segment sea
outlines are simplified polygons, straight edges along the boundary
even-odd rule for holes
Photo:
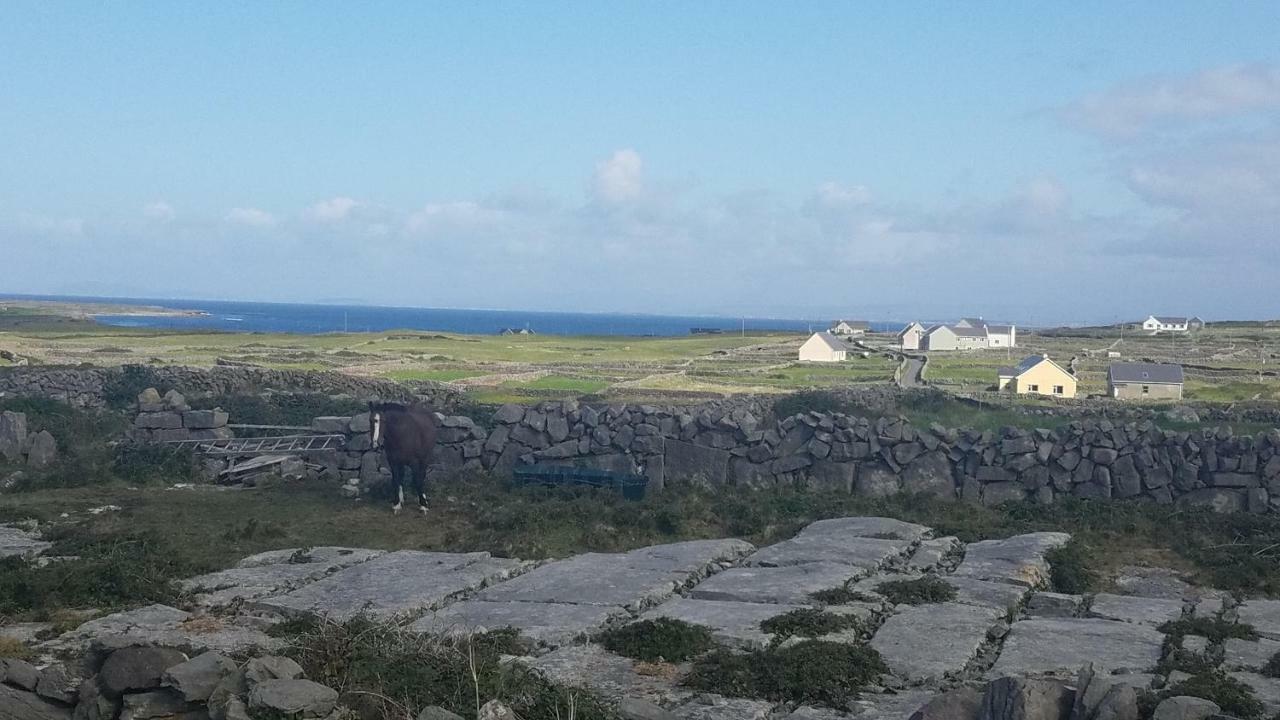
[[[709,330],[725,333],[760,331],[808,332],[827,328],[833,319],[734,318],[725,316],[555,312],[508,310],[389,307],[366,305],[272,303],[146,298],[22,295],[0,295],[0,299],[12,299],[152,306],[203,313],[199,315],[94,315],[98,323],[123,327],[244,332],[316,334],[335,332],[381,332],[391,330],[408,330],[476,334],[496,334],[508,329],[551,335],[640,336],[676,337]],[[872,331],[897,332],[904,323],[870,322]]]

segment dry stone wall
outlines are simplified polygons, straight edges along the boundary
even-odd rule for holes
[[[1133,499],[1207,506],[1222,512],[1280,510],[1280,429],[1255,435],[1235,435],[1229,430],[1163,431],[1149,421],[1119,425],[1106,420],[1078,420],[1059,430],[1006,428],[1000,431],[955,430],[936,425],[922,430],[899,418],[868,419],[837,413],[806,413],[777,421],[759,404],[739,402],[693,408],[565,403],[501,406],[494,415],[489,430],[465,416],[443,417],[438,462],[445,469],[484,469],[506,475],[517,465],[540,463],[573,465],[646,475],[651,491],[670,486],[796,487],[854,493],[874,497],[920,492],[987,505],[1022,499],[1047,504],[1064,497]],[[349,433],[347,451],[338,458],[340,474],[355,487],[386,474],[368,436],[368,417],[317,419],[317,430]]]
[[[411,386],[387,380],[357,377],[335,372],[300,371],[240,366],[204,368],[129,365],[118,367],[64,368],[26,367],[0,369],[0,396],[49,397],[79,407],[104,408],[110,388],[129,377],[136,378],[141,385],[175,390],[189,397],[255,392],[268,388],[274,391],[311,392],[386,400],[410,400],[416,397],[430,400],[435,407],[453,408],[460,397],[456,391],[438,384],[418,383]]]

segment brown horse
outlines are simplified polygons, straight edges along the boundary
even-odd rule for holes
[[[427,505],[425,490],[426,471],[433,458],[437,437],[437,423],[435,414],[430,407],[418,404],[406,405],[395,403],[371,403],[369,409],[373,444],[375,448],[382,445],[392,477],[392,489],[394,498],[393,513],[398,514],[402,507],[404,498],[403,482],[405,468],[410,469],[421,512],[426,513]]]

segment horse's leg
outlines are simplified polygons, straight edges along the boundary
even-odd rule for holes
[[[420,511],[425,515],[428,509],[425,491],[425,482],[427,469],[426,464],[422,459],[417,459],[412,467],[413,475],[414,488],[417,494],[418,502]]]
[[[392,477],[392,485],[393,495],[395,502],[392,508],[394,514],[398,514],[402,508],[404,496],[403,483],[403,467],[400,463],[390,463],[390,469]]]

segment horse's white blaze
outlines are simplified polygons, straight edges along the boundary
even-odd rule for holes
[[[398,488],[398,498],[397,507],[403,506],[404,498],[404,490],[403,486]]]
[[[380,438],[381,420],[381,414],[377,413],[372,416],[372,446],[377,447]]]

